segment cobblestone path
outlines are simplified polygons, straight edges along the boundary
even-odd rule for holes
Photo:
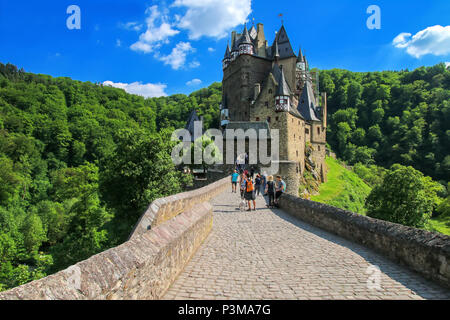
[[[420,276],[386,259],[371,250],[309,225],[286,214],[281,210],[270,210],[266,208],[264,198],[257,197],[257,211],[243,212],[238,211],[239,195],[226,191],[211,201],[214,206],[214,226],[212,232],[165,295],[164,299],[303,299],[450,299],[450,291],[440,287],[424,279]],[[379,266],[379,289],[376,280],[377,270],[373,266]]]

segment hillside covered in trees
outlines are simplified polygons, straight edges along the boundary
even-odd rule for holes
[[[431,67],[422,67],[411,72],[405,71],[396,72],[390,71],[360,73],[335,69],[320,72],[320,89],[328,93],[329,130],[327,140],[340,159],[351,165],[359,162],[367,165],[374,164],[388,168],[396,163],[413,167],[436,180],[450,181],[450,71],[442,63]]]
[[[0,290],[13,287],[55,272],[124,241],[141,214],[154,199],[183,191],[190,178],[175,170],[170,157],[172,149],[170,139],[173,129],[183,128],[192,109],[196,108],[207,124],[217,126],[219,114],[218,109],[221,98],[220,83],[187,96],[183,95],[150,99],[128,94],[123,90],[65,79],[27,73],[10,64],[6,65],[0,64]]]
[[[205,127],[218,127],[221,96],[221,83],[215,83],[188,96],[179,94],[168,97],[146,99],[115,88],[48,76],[27,73],[10,64],[0,64],[0,290],[16,286],[57,271],[124,241],[141,214],[153,199],[182,191],[191,180],[176,170],[170,158],[172,146],[170,139],[173,129],[183,128],[190,112],[195,108],[205,121]],[[440,198],[430,205],[441,208],[440,227],[445,230],[449,215],[450,201],[446,188],[450,179],[450,72],[442,64],[413,71],[357,73],[343,70],[320,71],[320,91],[327,91],[329,116],[328,141],[333,151],[349,165],[354,165],[354,172],[372,188],[382,185],[386,170],[396,163],[411,166],[441,183]],[[368,191],[365,186],[358,194],[357,210],[364,211],[363,203]],[[337,180],[351,178],[350,185],[355,188],[362,185],[353,175],[339,174]],[[346,199],[336,199],[336,205],[342,203],[347,208],[354,208],[347,202],[353,200],[348,192],[342,192]]]

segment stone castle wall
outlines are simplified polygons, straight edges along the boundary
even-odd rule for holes
[[[371,218],[320,203],[306,200],[289,195],[283,195],[280,200],[280,207],[289,214],[312,225],[375,250],[394,261],[404,265],[430,279],[450,288],[450,236],[443,235]]]

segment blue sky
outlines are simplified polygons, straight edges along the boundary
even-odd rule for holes
[[[283,14],[284,24],[295,51],[301,46],[311,66],[322,69],[343,68],[355,71],[395,70],[433,65],[440,62],[450,61],[450,1],[446,0],[399,0],[371,1],[349,0],[294,1],[284,0],[271,1],[261,0],[176,0],[156,1],[120,0],[22,1],[0,0],[0,63],[10,62],[30,72],[70,77],[77,80],[108,83],[145,96],[155,96],[179,93],[189,93],[222,79],[221,61],[232,29],[242,32],[244,20],[251,26],[253,19],[264,24],[266,36],[270,44],[281,24],[279,13]],[[68,30],[66,22],[70,15],[66,12],[69,5],[77,5],[81,11],[81,30]],[[381,29],[368,30],[366,22],[370,15],[365,12],[370,5],[378,5],[381,11]]]

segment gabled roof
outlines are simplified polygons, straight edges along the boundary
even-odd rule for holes
[[[285,78],[283,69],[281,67],[281,70],[279,78],[277,79],[278,85],[276,92],[276,96],[289,96],[291,95],[291,91]]]
[[[316,113],[316,104],[313,89],[311,84],[310,81],[306,81],[306,82],[299,100],[299,103],[297,108],[300,114],[305,120],[312,121],[321,121],[318,117]]]
[[[290,41],[285,29],[282,25],[279,31],[278,31],[274,41],[271,48],[270,53],[274,54],[273,53],[275,49],[275,43],[276,45],[277,43],[280,56],[280,59],[282,59],[290,57],[295,57],[295,54],[290,43]]]

